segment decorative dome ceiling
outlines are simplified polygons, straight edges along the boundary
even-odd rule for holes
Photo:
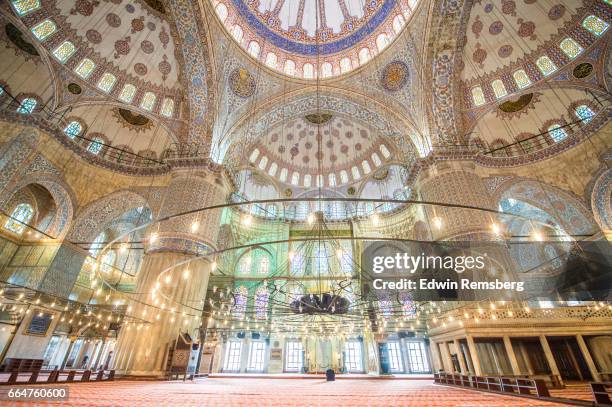
[[[417,0],[305,0],[211,0],[219,18],[234,38],[247,52],[267,65],[286,74],[310,79],[330,77],[348,72],[369,61],[374,55],[383,50],[402,29],[416,5]]]
[[[392,149],[390,144],[377,135],[375,130],[349,119],[328,114],[310,114],[300,118],[293,119],[283,125],[273,127],[267,131],[266,136],[257,140],[246,152],[251,163],[264,172],[284,183],[297,187],[309,188],[316,187],[333,187],[358,181],[366,177],[387,161],[392,159]],[[318,181],[315,174],[324,174]]]

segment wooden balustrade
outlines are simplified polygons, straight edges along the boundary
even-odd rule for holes
[[[114,380],[115,370],[103,370],[97,371],[92,377],[92,370],[79,371],[75,370],[62,371],[55,369],[53,370],[45,370],[27,371],[13,370],[4,374],[0,374],[0,385],[30,384],[51,383],[69,383],[76,382],[105,381],[110,381]]]

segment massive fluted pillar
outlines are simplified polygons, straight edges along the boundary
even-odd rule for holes
[[[178,217],[153,225],[149,231],[149,236],[155,236],[148,244],[129,309],[128,315],[148,321],[144,324],[126,324],[121,328],[113,364],[118,373],[145,376],[161,376],[165,370],[169,348],[180,332],[187,333],[197,341],[201,311],[211,269],[212,258],[198,258],[214,247],[218,234],[221,210],[217,209],[212,211],[200,212]],[[223,203],[227,193],[220,178],[212,173],[176,171],[166,193],[159,217],[162,218],[198,208]]]

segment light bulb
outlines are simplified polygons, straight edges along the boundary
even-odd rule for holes
[[[380,222],[380,219],[378,214],[376,213],[374,213],[371,217],[372,224],[375,226],[378,226]]]
[[[244,215],[242,221],[243,225],[248,226],[250,226],[252,222],[252,218],[251,215]]]
[[[540,242],[544,240],[544,238],[541,232],[536,230],[532,233],[532,237],[534,241],[536,241]]]
[[[343,254],[343,253],[342,249],[337,249],[336,252],[336,256],[339,258],[341,258]]]
[[[211,271],[215,271],[217,267],[217,264],[214,260],[211,265]]]
[[[121,253],[125,253],[126,252],[128,248],[127,244],[122,244],[120,247],[120,251]]]
[[[171,276],[169,273],[165,278],[165,281],[168,285],[171,281]]]
[[[151,234],[149,239],[150,243],[154,243],[156,242],[158,238],[158,234],[154,232],[154,233]]]
[[[295,256],[295,251],[291,250],[290,252],[289,250],[288,256],[290,261],[292,261]]]
[[[194,233],[198,231],[199,227],[199,223],[198,221],[194,221],[191,226],[191,232]]]
[[[186,269],[183,274],[183,279],[187,280],[188,279],[190,274],[189,269]]]
[[[501,229],[499,225],[497,223],[493,222],[491,225],[491,230],[492,230],[494,234],[499,235],[501,231]]]

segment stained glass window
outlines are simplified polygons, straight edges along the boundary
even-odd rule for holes
[[[93,71],[95,67],[95,63],[91,60],[87,58],[84,58],[75,69],[75,71],[81,78],[86,79]]]
[[[312,178],[310,174],[306,174],[305,176],[304,174],[304,187],[310,187],[312,182]]]
[[[413,297],[411,293],[403,293],[401,294],[400,295],[400,300],[402,309],[402,313],[404,317],[411,317],[415,315],[416,315],[416,305],[414,302]]]
[[[22,16],[30,12],[40,8],[40,0],[13,0],[12,2],[13,6],[19,15]]]
[[[346,171],[345,170],[341,170],[340,173],[340,177],[341,183],[347,183],[348,181],[348,175]]]
[[[260,286],[257,290],[255,296],[255,305],[256,319],[267,319],[267,314],[269,298],[269,293],[266,287]]]
[[[278,169],[278,167],[277,163],[273,162],[268,170],[268,174],[271,176],[275,176]]]
[[[72,121],[64,128],[64,132],[69,138],[73,139],[81,133],[82,129],[82,124],[77,121]]]
[[[555,124],[548,128],[549,135],[550,135],[552,139],[556,142],[560,142],[561,141],[567,137],[567,133],[566,132],[559,124]]]
[[[165,98],[162,104],[161,110],[161,114],[164,116],[168,117],[172,117],[174,109],[174,103],[173,99],[169,98]]]
[[[371,156],[371,158],[376,167],[381,166],[382,162],[378,154],[377,153],[373,153]]]
[[[103,140],[97,137],[93,139],[93,140],[89,145],[87,149],[89,152],[95,155],[99,154],[103,146]]]
[[[381,144],[379,147],[379,149],[384,157],[387,158],[391,157],[390,156],[390,153],[388,149],[385,144]]]
[[[288,172],[287,168],[282,168],[280,172],[279,179],[283,182],[285,182],[287,180]]]
[[[479,106],[484,104],[485,102],[485,96],[480,86],[472,88],[471,92],[472,94],[472,98],[475,106]]]
[[[492,87],[494,91],[495,95],[497,99],[501,98],[507,95],[507,91],[505,86],[502,80],[498,79],[497,79],[492,82]]]
[[[362,163],[362,167],[365,174],[369,174],[371,172],[371,168],[369,162],[364,160]]]
[[[572,59],[579,55],[583,50],[583,49],[576,41],[571,38],[567,37],[569,38],[565,38],[560,44],[560,47],[562,50],[568,57]]]
[[[517,85],[520,89],[522,89],[530,85],[531,81],[526,73],[523,69],[521,69],[514,72],[513,76]]]
[[[296,186],[299,185],[300,175],[300,173],[296,171],[294,172],[293,173],[291,179],[291,184]]]
[[[592,109],[585,105],[580,105],[575,109],[575,113],[577,117],[581,119],[584,123],[588,123],[592,118],[595,114]]]
[[[31,31],[39,41],[43,41],[57,30],[55,23],[49,19],[46,19],[32,28]]]
[[[16,111],[19,113],[25,114],[29,114],[33,112],[37,104],[37,100],[33,98],[24,98],[21,102],[19,106]]]
[[[601,36],[608,28],[609,24],[604,21],[596,16],[590,15],[584,19],[582,24],[584,28],[593,34],[597,36]]]
[[[384,299],[379,299],[378,302],[379,309],[383,317],[387,318],[391,316],[393,310],[392,303],[389,299],[383,298]]]
[[[34,213],[32,206],[26,203],[23,203],[16,206],[12,212],[10,217],[5,224],[5,229],[9,230],[17,234],[21,234],[25,230],[26,224],[28,224],[32,218]]]
[[[547,76],[556,71],[557,67],[549,57],[545,55],[536,60],[536,64],[543,75]]]
[[[53,54],[59,62],[64,63],[75,53],[76,49],[73,43],[69,41],[65,41],[59,45],[53,52]]]
[[[142,108],[149,111],[153,109],[154,103],[155,105],[156,96],[154,93],[150,92],[146,92],[143,97],[143,98],[141,102],[141,108]]]
[[[354,180],[356,180],[360,179],[361,176],[359,171],[358,167],[354,166],[351,168],[351,172]]]
[[[120,100],[126,103],[130,103],[133,99],[136,92],[136,87],[133,85],[129,84],[125,84],[119,96]]]
[[[234,318],[240,319],[244,318],[247,306],[248,292],[247,288],[244,286],[239,286],[234,293],[234,306],[232,310],[232,314]]]
[[[97,85],[99,89],[107,93],[111,91],[115,84],[117,79],[116,78],[113,74],[107,72],[102,75]],[[125,85],[128,86],[132,86],[130,85]],[[125,88],[124,86],[124,90],[125,92]],[[133,93],[132,96],[133,98]]]

